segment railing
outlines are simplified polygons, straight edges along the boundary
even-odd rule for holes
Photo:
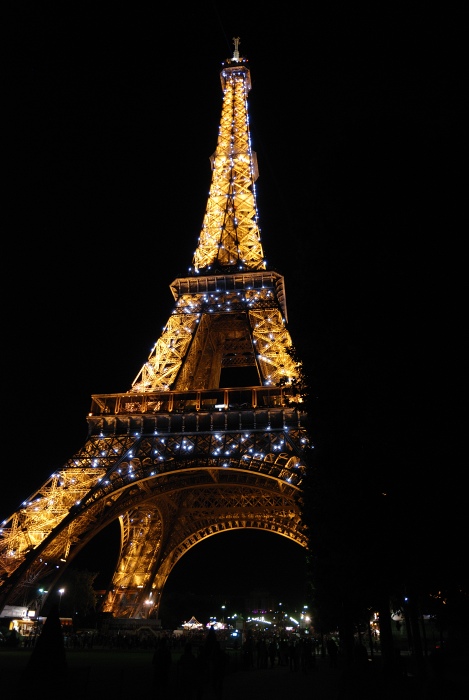
[[[134,393],[93,395],[90,416],[152,413],[184,413],[222,411],[230,411],[267,408],[280,408],[290,406],[298,401],[297,393],[290,387],[245,387],[243,388],[228,388],[209,390],[178,392],[155,392],[138,394]]]

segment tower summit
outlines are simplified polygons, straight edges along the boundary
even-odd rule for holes
[[[218,139],[211,161],[212,179],[200,236],[189,274],[170,283],[175,305],[165,327],[128,392],[93,395],[87,420],[88,434],[85,445],[3,522],[0,534],[0,606],[37,600],[36,585],[52,591],[75,556],[103,529],[117,520],[121,535],[118,560],[102,608],[117,618],[157,618],[164,586],[174,566],[187,551],[208,537],[239,529],[256,529],[282,536],[304,548],[309,543],[301,511],[303,479],[307,468],[303,456],[308,443],[302,400],[302,365],[295,359],[289,330],[283,276],[266,268],[260,237],[255,190],[257,163],[250,141],[247,96],[251,86],[247,60],[239,56],[237,37],[233,57],[222,64],[221,79],[223,99]]]
[[[287,317],[284,278],[276,272],[267,272],[261,243],[255,186],[258,175],[257,158],[251,146],[247,95],[252,86],[246,58],[239,57],[237,37],[233,58],[224,61],[220,76],[223,93],[223,99],[217,146],[211,158],[212,177],[206,209],[190,274],[187,278],[174,280],[170,287],[177,305],[160,338],[134,381],[131,391],[139,393],[158,390],[218,388],[224,381],[222,369],[250,367],[249,382],[264,385],[289,384],[299,379],[300,369],[289,353],[292,342],[286,327]],[[235,379],[236,385],[244,381]]]

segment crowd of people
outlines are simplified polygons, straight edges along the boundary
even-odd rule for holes
[[[174,679],[172,694],[176,691],[177,697],[194,700],[202,700],[210,688],[210,696],[218,700],[222,698],[225,678],[228,671],[234,671],[233,662],[243,669],[266,669],[281,666],[288,667],[291,672],[308,673],[315,668],[316,656],[319,652],[319,646],[313,638],[294,635],[279,635],[248,631],[238,649],[234,649],[235,654],[230,654],[225,647],[226,639],[211,629],[202,636],[201,631],[180,636],[169,635],[160,637],[153,656],[154,684],[162,698],[167,696],[170,679]]]

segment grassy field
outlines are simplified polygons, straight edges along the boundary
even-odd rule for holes
[[[66,650],[67,667],[65,671],[56,668],[53,659],[47,662],[44,668],[33,672],[28,670],[28,662],[32,651],[26,649],[12,650],[0,649],[0,698],[7,700],[14,695],[33,694],[39,697],[55,696],[58,692],[63,693],[66,700],[127,700],[131,697],[146,695],[158,700],[195,700],[182,692],[177,673],[177,662],[183,650],[173,651],[173,662],[170,680],[166,696],[153,683],[152,651],[137,650],[131,651],[95,648],[91,650]],[[242,667],[240,652],[229,651],[229,663],[224,683],[223,700],[255,700],[267,696],[272,700],[284,700],[289,697],[306,697],[311,691],[312,676],[301,673],[293,673],[286,667],[247,670]],[[315,700],[334,700],[338,678],[334,672],[331,677],[329,666],[325,664],[324,673],[318,672],[315,678]],[[206,686],[202,700],[221,700],[212,687]],[[319,687],[320,682],[323,687],[323,692]]]
[[[53,657],[45,664],[43,670],[30,672],[28,666],[31,650],[0,650],[0,685],[2,697],[7,689],[11,692],[24,691],[24,682],[31,684],[36,690],[41,689],[45,692],[57,686],[66,691],[66,698],[83,697],[84,693],[88,697],[107,697],[120,698],[140,690],[148,692],[152,682],[152,651],[129,652],[125,651],[89,650],[66,651],[67,668],[63,671],[55,665]]]
[[[177,671],[177,662],[183,650],[174,651],[171,677],[166,697],[153,683],[152,650],[129,650],[97,648],[90,650],[66,650],[66,669],[61,671],[56,659],[50,658],[38,670],[30,671],[27,666],[32,650],[24,649],[13,650],[0,648],[0,697],[9,700],[14,695],[33,694],[38,697],[54,697],[60,692],[68,700],[127,700],[131,697],[144,694],[158,700],[193,700],[181,694]],[[266,696],[271,700],[284,700],[288,698],[314,698],[314,700],[337,700],[342,672],[341,665],[335,670],[326,659],[317,658],[314,670],[308,673],[292,672],[287,666],[263,669],[244,669],[239,652],[230,653],[228,670],[224,682],[223,700],[257,700]],[[445,699],[457,700],[469,697],[469,679],[466,665],[460,661],[448,668],[448,675],[441,679],[429,676],[424,686],[416,685],[417,679],[409,678],[394,679],[394,685],[380,686],[372,697],[389,700],[437,700]],[[207,687],[202,700],[221,700]],[[371,665],[379,674],[379,661],[375,660]],[[445,682],[441,688],[434,684],[439,680]]]
[[[29,685],[36,690],[51,691],[56,687],[66,690],[66,698],[103,698],[111,697],[115,700],[137,693],[152,691],[153,673],[152,659],[154,650],[111,650],[102,648],[65,650],[67,668],[62,672],[53,658],[49,659],[42,670],[33,672],[28,669],[28,664],[32,651],[28,649],[0,649],[0,695],[7,700],[7,693],[23,692]],[[170,687],[175,688],[177,684],[176,671],[177,662],[183,650],[173,651],[173,660]],[[240,668],[240,657],[234,652],[230,652],[228,676]]]

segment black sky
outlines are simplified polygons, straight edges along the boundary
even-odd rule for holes
[[[372,419],[362,437],[389,446],[386,460],[377,460],[375,479],[394,492],[409,487],[428,503],[428,519],[453,517],[459,506],[460,455],[453,448],[460,430],[452,415],[454,388],[461,370],[459,344],[464,324],[460,316],[462,211],[461,153],[464,140],[460,102],[461,24],[451,8],[430,14],[425,3],[403,10],[380,3],[360,8],[328,4],[328,9],[265,5],[222,8],[218,2],[195,3],[187,9],[120,3],[43,3],[24,11],[12,25],[13,50],[7,94],[7,171],[3,290],[4,359],[4,446],[0,514],[7,517],[85,442],[91,394],[128,391],[172,311],[171,281],[190,266],[204,214],[210,179],[209,157],[215,150],[222,97],[219,76],[222,61],[233,54],[232,36],[241,37],[240,53],[249,59],[253,85],[249,98],[253,147],[260,163],[257,192],[263,247],[268,261],[285,276],[290,333],[312,379],[312,389],[333,424],[335,402],[356,406]],[[222,563],[224,547],[213,554]],[[383,415],[378,434],[372,430]]]

